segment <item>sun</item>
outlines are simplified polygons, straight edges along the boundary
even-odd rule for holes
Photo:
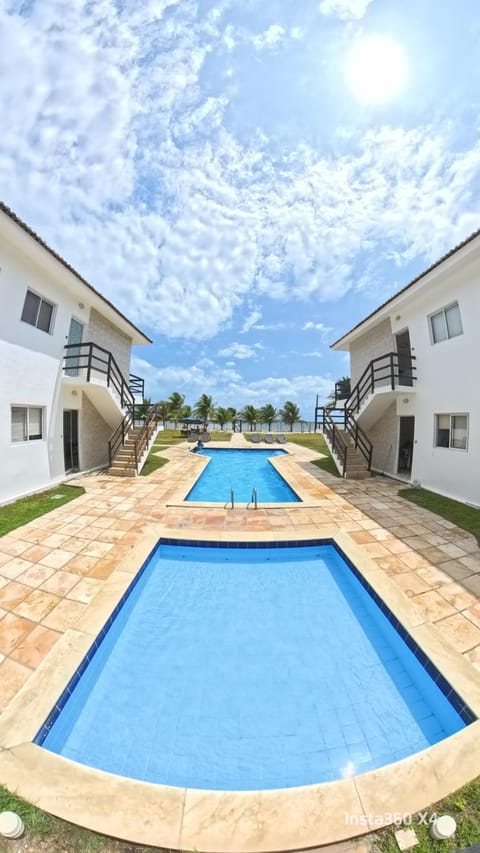
[[[405,83],[407,75],[407,66],[405,54],[400,44],[390,37],[377,35],[360,38],[353,48],[347,62],[347,76],[351,87],[358,100],[367,103],[382,103],[392,98],[400,92]]]

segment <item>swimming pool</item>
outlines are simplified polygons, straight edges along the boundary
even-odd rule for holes
[[[46,748],[79,762],[120,775],[181,787],[227,790],[271,789],[310,784],[356,774],[396,761],[440,741],[476,718],[389,613],[380,609],[356,571],[332,544],[317,542],[277,545],[191,544],[162,540],[60,699],[35,740]]]
[[[258,503],[299,502],[300,498],[275,469],[269,461],[272,457],[284,455],[286,451],[277,449],[262,450],[256,449],[249,450],[237,449],[207,449],[201,450],[201,455],[209,457],[210,461],[186,497],[186,501],[219,502],[224,503],[230,500],[230,491],[233,487],[236,502],[247,503],[252,500],[253,487],[257,490]]]

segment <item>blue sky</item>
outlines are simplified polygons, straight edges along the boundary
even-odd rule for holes
[[[148,395],[156,401],[180,390],[191,404],[205,391],[220,405],[299,403],[303,418],[311,419],[316,392],[326,397],[335,379],[349,371],[344,355],[329,351],[329,344],[420,271],[479,226],[480,166],[479,115],[480,83],[480,9],[476,0],[455,3],[433,0],[235,0],[40,0],[0,0],[1,197],[156,342],[136,350],[132,370],[146,378]],[[356,49],[382,37],[392,41],[361,90],[365,68],[351,66]],[[393,86],[397,51],[403,59],[403,84]],[[380,81],[387,83],[381,101],[370,88]]]

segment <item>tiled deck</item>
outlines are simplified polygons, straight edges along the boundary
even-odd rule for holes
[[[164,528],[211,531],[213,536],[232,535],[236,531],[261,536],[262,531],[280,531],[321,537],[327,527],[349,532],[353,540],[387,573],[433,623],[439,623],[444,637],[480,669],[480,548],[475,538],[441,518],[408,503],[397,495],[402,484],[378,476],[367,481],[342,481],[308,464],[314,453],[293,443],[287,445],[292,457],[280,458],[280,466],[293,486],[310,495],[315,506],[252,509],[212,507],[169,506],[195,477],[201,459],[187,453],[185,444],[163,451],[172,462],[147,478],[127,479],[95,475],[76,480],[86,488],[86,495],[0,538],[0,707],[2,711],[67,628],[72,628],[111,572],[136,544],[146,524],[161,522]]]
[[[305,500],[300,504],[247,509],[180,504],[206,460],[188,453],[184,444],[162,452],[171,462],[147,478],[119,479],[98,475],[78,479],[86,495],[0,538],[0,712],[14,699],[3,719],[3,768],[12,785],[45,809],[104,832],[137,841],[138,809],[146,809],[143,843],[158,843],[157,828],[146,818],[161,807],[160,824],[177,849],[203,844],[204,849],[253,851],[292,848],[301,826],[303,846],[350,836],[344,825],[345,809],[354,815],[356,809],[390,811],[394,783],[405,810],[413,810],[443,796],[479,772],[472,742],[477,736],[478,722],[458,735],[455,749],[446,741],[399,764],[351,779],[309,788],[246,795],[163,788],[159,800],[158,787],[117,777],[106,787],[102,773],[67,762],[31,744],[38,715],[43,719],[65,685],[64,662],[73,655],[79,662],[159,534],[220,539],[334,537],[355,551],[354,560],[389,599],[394,594],[399,617],[435,654],[440,653],[448,671],[458,679],[480,708],[480,685],[461,655],[480,670],[480,550],[473,536],[397,497],[400,484],[378,477],[368,481],[347,482],[327,474],[308,463],[318,454],[291,443],[288,456],[278,457],[274,463]],[[123,795],[126,812],[120,815],[113,802]],[[413,601],[415,609],[398,594],[398,589]],[[30,685],[23,692],[22,687],[38,667]],[[428,794],[424,790],[425,773],[430,780]],[[66,785],[71,794],[58,799]],[[435,623],[442,634],[435,633],[428,623]],[[237,447],[244,437],[234,436]]]

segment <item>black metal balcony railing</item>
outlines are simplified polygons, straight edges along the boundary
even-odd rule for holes
[[[77,344],[69,344],[65,346],[64,369],[66,375],[73,376],[83,375],[86,381],[90,383],[92,376],[99,375],[106,377],[107,386],[112,388],[118,396],[122,410],[135,404],[135,400],[131,390],[111,352],[92,342],[85,342]]]
[[[345,402],[345,408],[352,413],[358,413],[365,398],[379,387],[387,387],[394,391],[397,386],[412,386],[416,378],[415,356],[400,354],[393,351],[371,360]]]
[[[144,379],[133,374],[129,374],[129,387],[131,392],[134,397],[139,397],[144,401]]]

